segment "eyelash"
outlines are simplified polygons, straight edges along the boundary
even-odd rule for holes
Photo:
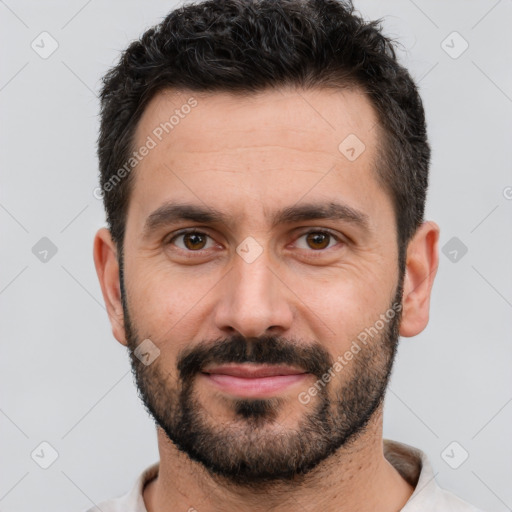
[[[301,238],[312,233],[317,234],[324,234],[334,238],[337,242],[346,243],[342,238],[331,231],[325,228],[319,229],[318,228],[309,230],[300,234],[297,239]],[[211,236],[204,232],[194,228],[181,231],[175,234],[167,241],[165,245],[172,244],[173,241],[182,236],[193,233],[203,235],[212,238]],[[188,253],[186,257],[194,257],[193,254],[202,255],[203,251],[207,251],[209,249],[202,249],[195,251],[183,249],[178,247],[179,250]],[[315,253],[324,253],[333,247],[326,247],[328,248],[315,250],[311,249],[306,252]]]

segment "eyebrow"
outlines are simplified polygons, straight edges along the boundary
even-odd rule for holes
[[[281,224],[291,224],[303,221],[318,220],[342,220],[354,225],[366,232],[370,231],[370,220],[367,214],[347,205],[330,201],[332,202],[312,203],[291,206],[275,212],[270,216],[272,229]],[[143,237],[147,238],[160,228],[184,221],[191,221],[206,224],[220,224],[231,225],[231,217],[224,212],[200,205],[185,203],[167,202],[152,212],[147,218],[143,230]]]

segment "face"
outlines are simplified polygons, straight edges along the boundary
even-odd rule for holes
[[[397,345],[402,293],[392,201],[376,177],[374,166],[378,165],[376,115],[366,97],[358,91],[293,91],[284,89],[243,98],[222,93],[204,94],[165,91],[154,98],[146,109],[136,130],[135,147],[140,148],[151,138],[156,143],[136,167],[126,226],[121,281],[125,342],[133,351],[142,343],[141,360],[132,352],[132,365],[144,403],[160,427],[179,448],[211,471],[242,485],[288,478],[307,472],[341,447],[356,440],[381,404]],[[175,114],[172,129],[163,124]]]

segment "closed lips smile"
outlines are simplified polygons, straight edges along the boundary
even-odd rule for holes
[[[303,370],[287,366],[247,364],[234,364],[208,367],[203,370],[202,375],[207,379],[209,383],[222,391],[235,396],[247,398],[260,398],[269,397],[276,394],[295,383],[299,382],[306,378],[309,374]]]

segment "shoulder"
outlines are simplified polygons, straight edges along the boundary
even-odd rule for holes
[[[159,463],[157,462],[146,468],[138,477],[130,490],[126,493],[120,496],[100,502],[85,512],[147,512],[143,498],[143,490],[145,485],[157,476],[159,467]]]
[[[454,494],[448,491],[438,488],[439,490],[438,496],[436,502],[436,506],[443,507],[443,509],[452,512],[483,512],[483,511],[463,500]]]
[[[414,492],[400,512],[425,512],[429,511],[436,512],[442,511],[451,512],[484,512],[468,503],[449,491],[443,489],[437,484],[433,470],[427,455],[420,449],[395,441],[385,439],[383,444],[385,457],[403,477],[407,481],[414,487]]]

